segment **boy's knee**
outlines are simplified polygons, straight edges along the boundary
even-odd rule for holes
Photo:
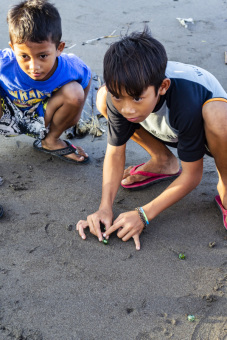
[[[205,105],[203,109],[203,116],[205,127],[205,131],[210,132],[219,136],[227,136],[227,103],[219,101],[215,101]]]
[[[106,105],[107,91],[106,86],[102,86],[98,91],[96,101],[96,106],[99,112],[107,119],[107,103]]]
[[[74,81],[67,84],[66,84],[61,88],[63,97],[64,97],[64,102],[66,102],[71,105],[75,107],[81,107],[84,103],[85,96],[83,87],[78,83],[79,82]]]

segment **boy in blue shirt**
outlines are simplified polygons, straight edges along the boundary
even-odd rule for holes
[[[90,232],[98,237],[100,241],[118,229],[118,237],[125,241],[133,237],[137,250],[141,249],[139,236],[146,225],[160,213],[184,197],[200,183],[203,171],[203,156],[207,154],[214,157],[219,177],[217,188],[219,195],[215,197],[217,203],[222,212],[224,225],[227,230],[227,94],[215,77],[208,72],[198,67],[175,62],[167,62],[166,52],[162,44],[152,37],[146,28],[143,33],[135,32],[110,46],[104,57],[104,76],[105,86],[99,90],[97,98],[97,107],[102,114],[108,117],[108,142],[103,169],[103,186],[101,203],[98,211],[87,217],[87,221],[79,221],[77,226],[80,236],[85,239],[84,229],[89,226]],[[112,224],[113,217],[112,206],[120,184],[126,189],[142,188],[159,180],[173,177],[174,181],[156,198],[142,207],[120,214]],[[126,143],[130,137],[147,151],[151,158],[148,162],[130,167],[124,171]],[[167,146],[177,147],[178,155],[181,161],[182,172],[179,168],[179,162]],[[106,231],[103,235],[100,229],[100,222],[104,223]]]
[[[34,142],[33,147],[39,151],[45,152],[72,163],[83,163],[88,160],[88,156],[81,147],[75,147],[69,142],[60,139],[61,133],[78,122],[89,90],[91,75],[90,69],[77,57],[72,54],[62,54],[65,44],[61,39],[62,33],[60,16],[56,7],[45,0],[26,0],[13,7],[9,10],[7,18],[9,29],[10,40],[9,44],[11,48],[0,50],[0,95],[1,99],[0,112],[0,134],[10,136],[24,133],[37,138]]]
[[[10,45],[11,49],[0,50],[0,94],[2,103],[1,107],[0,134],[15,135],[22,133],[41,137],[33,143],[37,150],[48,152],[65,160],[77,163],[86,161],[88,157],[82,149],[74,147],[68,142],[59,139],[60,135],[68,128],[76,124],[79,119],[89,89],[91,74],[89,68],[77,57],[72,54],[62,54],[65,44],[61,39],[61,19],[57,9],[51,4],[44,0],[28,0],[18,4],[9,10],[7,19],[9,27]]]

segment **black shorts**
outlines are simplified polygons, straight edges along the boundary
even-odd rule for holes
[[[21,134],[25,134],[36,138],[38,137],[43,139],[44,134],[45,136],[49,129],[45,128],[44,116],[39,116],[36,109],[38,105],[42,105],[45,113],[47,102],[48,102],[48,98],[42,102],[38,103],[28,110],[24,111],[20,110],[20,108],[15,105],[7,96],[3,96],[1,92],[1,100],[2,116],[0,119],[0,135],[4,135],[8,137],[17,135]]]

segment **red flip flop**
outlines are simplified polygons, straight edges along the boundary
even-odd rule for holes
[[[215,200],[219,208],[222,213],[223,217],[223,222],[224,226],[226,229],[227,231],[227,208],[226,210],[223,206],[219,195],[218,194],[215,198]]]
[[[143,163],[133,167],[130,171],[130,175],[136,175],[149,176],[149,178],[139,182],[135,182],[131,184],[125,185],[121,184],[122,186],[123,187],[128,189],[139,188],[143,188],[148,186],[154,183],[156,183],[162,180],[164,180],[170,178],[179,176],[181,172],[181,170],[180,170],[175,174],[160,174],[143,171],[136,171],[136,169],[146,163]]]

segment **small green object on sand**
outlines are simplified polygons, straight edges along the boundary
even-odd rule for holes
[[[184,253],[180,253],[179,255],[179,259],[184,260],[186,257]]]
[[[195,316],[193,315],[188,315],[187,319],[188,317],[188,321],[192,321],[191,322],[195,321]]]
[[[100,228],[103,233],[106,229],[104,224],[100,221]],[[103,235],[103,241],[102,239],[103,244],[107,245],[109,242]]]

